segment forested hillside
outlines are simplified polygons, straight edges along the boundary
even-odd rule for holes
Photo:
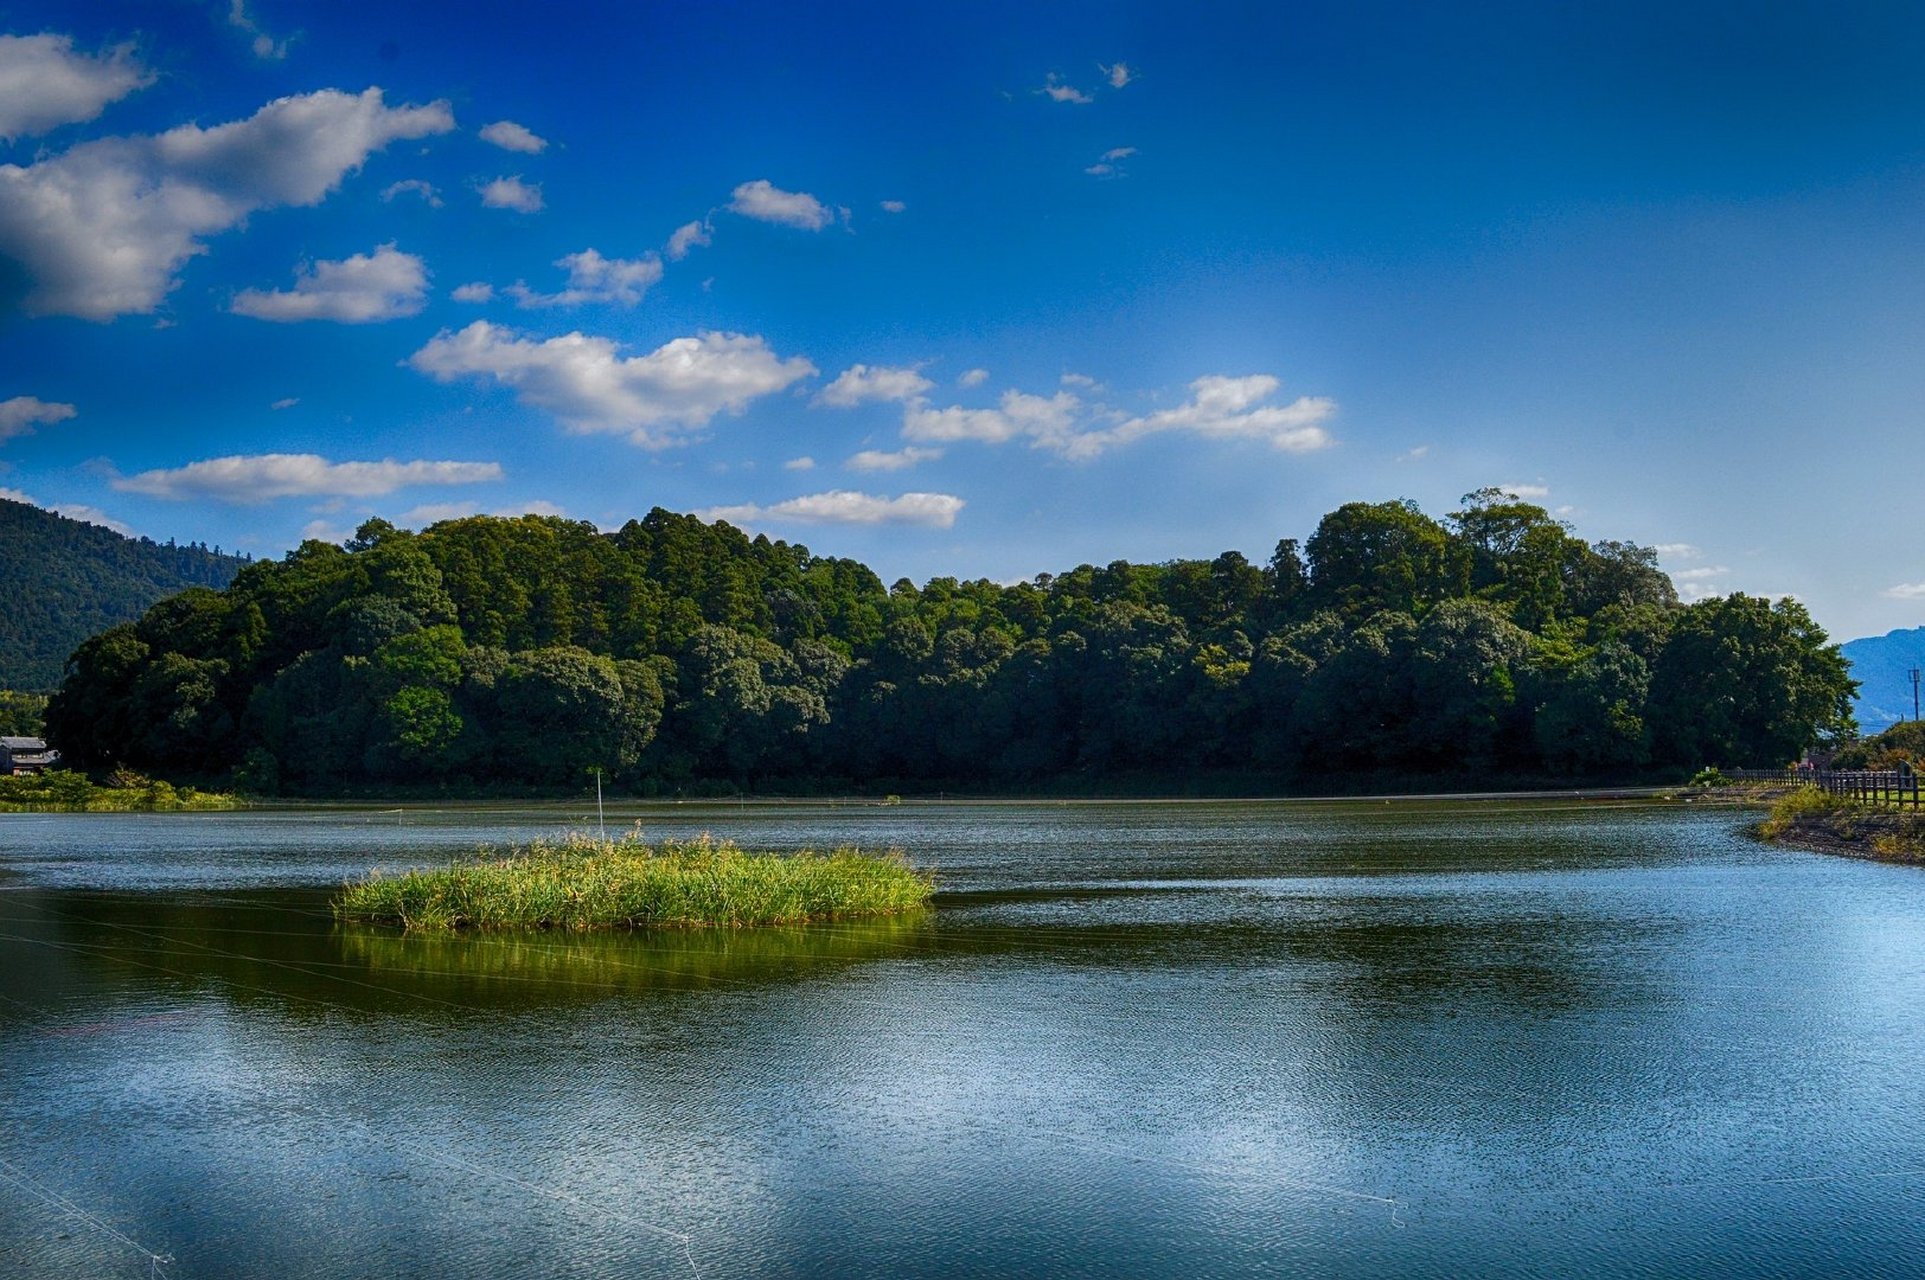
[[[1862,731],[1875,734],[1898,722],[1914,718],[1913,691],[1909,670],[1925,667],[1925,627],[1893,630],[1882,636],[1858,638],[1841,644],[1841,650],[1860,686],[1854,710]]]
[[[157,600],[191,586],[224,587],[247,560],[215,553],[202,546],[173,546],[124,536],[97,525],[69,519],[25,503],[0,498],[0,688],[49,691],[61,681],[63,661],[82,640],[114,624],[138,619]]]
[[[709,782],[1016,786],[1117,775],[1182,777],[1213,768],[1299,778],[1336,772],[1625,774],[1651,767],[1788,761],[1812,738],[1847,727],[1852,687],[1842,659],[1798,604],[1735,596],[1682,607],[1649,550],[1619,542],[1582,543],[1538,507],[1483,490],[1441,522],[1407,502],[1351,503],[1325,516],[1304,545],[1286,539],[1261,566],[1232,551],[1210,560],[1080,567],[1015,585],[945,579],[886,586],[864,565],[659,509],[611,534],[559,518],[466,518],[411,534],[371,520],[345,548],[310,541],[281,561],[247,565],[225,592],[192,589],[85,643],[47,714],[48,733],[73,761],[206,777],[238,769],[245,785],[300,793],[404,783],[578,787],[592,768],[643,791]]]

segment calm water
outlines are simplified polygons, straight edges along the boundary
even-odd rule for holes
[[[353,811],[187,816],[0,816],[0,1276],[115,1276],[209,1276],[1784,1276],[1925,1275],[1925,872],[1759,848],[1740,837],[1732,811],[1570,802],[1466,803],[682,806],[610,813],[655,835],[711,830],[755,845],[898,844],[940,872],[944,894],[924,919],[727,934],[417,938],[330,922],[328,887],[369,867],[419,864],[577,821],[571,810]]]

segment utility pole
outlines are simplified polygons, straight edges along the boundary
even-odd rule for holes
[[[1908,675],[1911,682],[1914,700],[1914,721],[1917,722],[1920,718],[1920,691],[1921,669],[1916,666],[1908,670]]]

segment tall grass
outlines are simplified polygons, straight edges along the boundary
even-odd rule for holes
[[[176,788],[167,782],[132,774],[114,776],[106,787],[92,783],[84,773],[59,770],[18,777],[0,776],[0,811],[157,812],[224,810],[239,807],[232,795],[198,791],[191,787]]]
[[[734,926],[780,924],[899,913],[925,906],[935,889],[932,876],[912,868],[899,852],[871,856],[846,847],[829,853],[757,854],[708,837],[649,846],[633,835],[613,839],[571,834],[436,868],[387,877],[378,873],[345,887],[333,906],[340,919],[399,924],[411,929],[510,928],[574,929],[655,926]]]

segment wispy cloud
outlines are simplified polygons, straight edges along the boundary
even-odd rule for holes
[[[502,467],[496,462],[424,461],[333,462],[315,454],[232,455],[198,461],[179,468],[154,470],[111,479],[116,490],[173,500],[209,500],[238,504],[252,504],[293,496],[373,497],[411,486],[472,484],[502,479]]]
[[[639,303],[649,288],[661,280],[664,270],[661,260],[651,252],[637,259],[609,259],[591,247],[557,260],[554,265],[568,271],[567,285],[557,293],[537,293],[518,281],[505,290],[522,308],[533,308],[580,305],[586,303],[610,303],[631,307]]]
[[[281,411],[299,405],[299,399],[294,397],[284,397],[271,403],[269,407],[274,411]]]
[[[682,261],[693,248],[709,246],[712,241],[712,230],[705,221],[690,221],[677,228],[670,236],[665,250],[669,260]]]
[[[1114,89],[1120,89],[1132,82],[1135,77],[1130,67],[1126,63],[1120,62],[1106,66],[1098,64],[1100,70],[1104,75],[1110,87]]]
[[[895,471],[909,469],[923,462],[940,459],[944,452],[939,449],[918,448],[912,446],[896,451],[863,450],[853,455],[844,462],[845,469],[862,472]]]
[[[256,57],[265,61],[279,61],[285,59],[290,41],[286,39],[277,41],[264,31],[246,12],[246,0],[231,0],[228,20],[230,25],[252,36],[251,49]]]
[[[409,510],[396,517],[397,522],[405,526],[417,527],[475,515],[510,517],[525,515],[560,517],[567,514],[564,508],[557,504],[544,500],[533,500],[519,503],[489,504],[474,502],[454,502],[423,504]]]
[[[962,498],[948,494],[913,492],[890,498],[844,489],[790,499],[769,505],[745,504],[712,508],[696,513],[706,520],[722,520],[741,525],[779,523],[874,525],[904,525],[946,529],[952,527],[958,514],[966,504]]]
[[[1908,583],[1894,585],[1885,589],[1881,594],[1887,598],[1902,600],[1912,600],[1925,599],[1925,583]]]
[[[1549,487],[1541,484],[1519,484],[1508,483],[1492,486],[1520,500],[1542,499],[1548,497],[1551,491]]]
[[[978,387],[987,382],[990,376],[989,371],[983,368],[972,368],[961,374],[957,379],[957,385],[966,389]]]
[[[890,199],[880,201],[881,210],[891,214],[899,214],[905,212],[907,208],[906,202],[900,200]]]
[[[790,459],[782,463],[782,469],[790,471],[807,471],[815,468],[816,463],[813,458],[805,455]]]
[[[1702,554],[1702,549],[1692,544],[1680,542],[1658,544],[1654,549],[1660,557],[1671,559],[1694,559]]]
[[[443,207],[443,201],[437,189],[427,181],[419,179],[408,179],[395,182],[382,190],[381,199],[385,202],[391,202],[403,195],[417,195],[424,203],[433,208]]]
[[[1064,82],[1058,73],[1050,72],[1046,78],[1045,85],[1034,92],[1048,97],[1054,102],[1070,104],[1087,105],[1094,101],[1092,96]]]

